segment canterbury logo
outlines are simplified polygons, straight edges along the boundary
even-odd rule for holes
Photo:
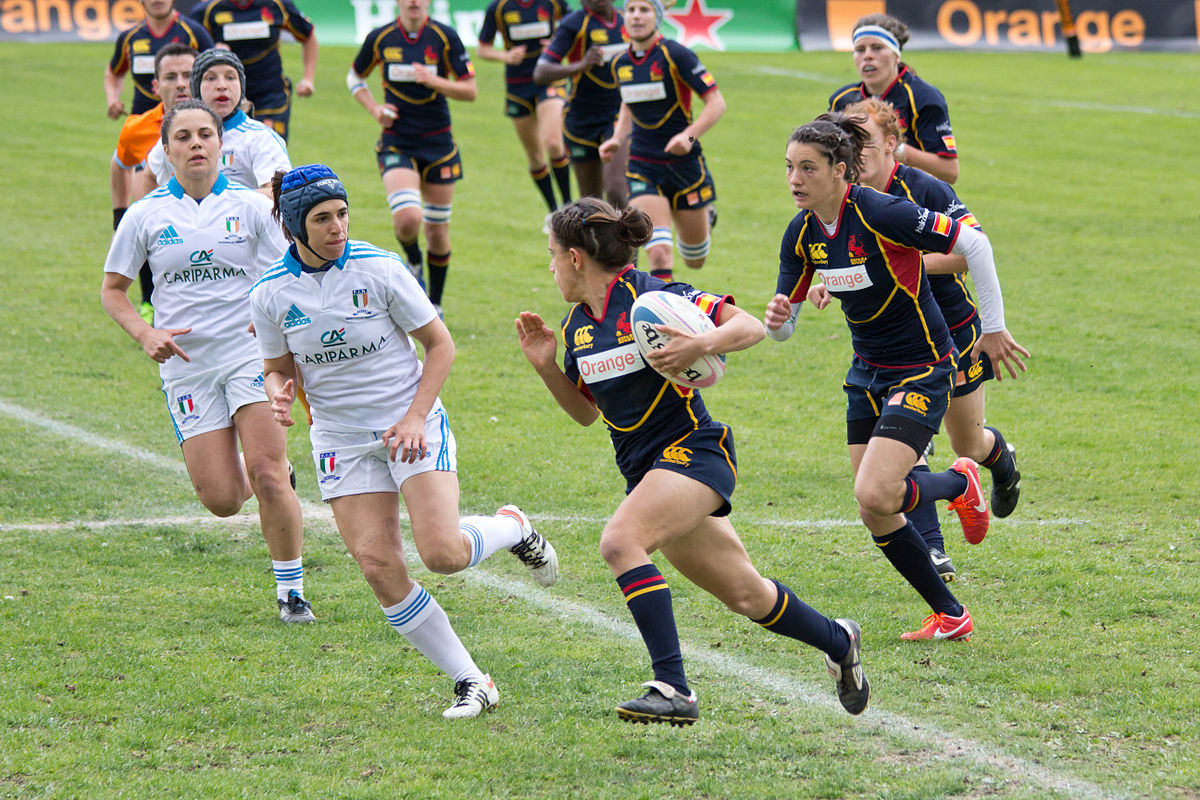
[[[827,247],[825,243],[813,243],[809,245],[810,257],[815,261],[824,261],[828,259],[827,251]]]
[[[574,345],[577,347],[583,347],[592,344],[594,339],[592,332],[593,326],[588,325],[577,329],[574,334]]]
[[[660,459],[685,466],[689,465],[691,457],[692,451],[687,448],[676,446],[670,446],[665,448]]]

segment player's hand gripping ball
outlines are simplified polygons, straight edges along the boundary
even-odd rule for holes
[[[680,295],[664,291],[651,291],[640,295],[633,303],[630,320],[633,334],[639,350],[643,356],[655,350],[665,347],[670,340],[670,336],[657,330],[655,326],[661,325],[694,334],[702,334],[717,327],[699,307]],[[725,355],[704,355],[679,374],[661,374],[670,381],[682,386],[699,389],[711,387],[723,376],[726,367]]]

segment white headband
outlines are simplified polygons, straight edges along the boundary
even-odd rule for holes
[[[865,25],[858,28],[853,32],[852,39],[853,43],[857,43],[861,38],[876,38],[881,40],[887,47],[900,58],[901,52],[900,44],[894,35],[886,29],[877,25]]]

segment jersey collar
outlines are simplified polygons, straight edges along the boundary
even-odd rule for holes
[[[284,255],[283,262],[284,267],[294,276],[298,277],[303,273],[304,265],[300,259],[298,253],[297,245],[294,241],[288,248]],[[328,263],[340,269],[344,269],[350,253],[350,244],[348,240],[342,254],[338,259]]]
[[[599,311],[599,315],[593,315],[587,305],[580,303],[586,315],[598,322],[603,321],[607,314],[607,310],[613,290],[617,285],[634,267],[631,263],[621,270],[611,281],[606,292],[603,306]]]
[[[223,121],[223,130],[228,131],[243,123],[247,118],[244,112],[240,108]]]
[[[881,98],[886,98],[893,88],[901,82],[908,70],[908,66],[902,63],[899,66],[897,77],[877,96]],[[860,93],[864,99],[871,97],[865,82],[860,82]]]
[[[185,195],[185,191],[174,174],[168,182],[167,187],[171,194],[178,199],[182,199]],[[229,183],[228,179],[223,173],[219,173],[217,178],[211,190],[211,194],[220,194],[228,187]]]

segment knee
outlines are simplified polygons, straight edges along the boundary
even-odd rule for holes
[[[600,539],[600,554],[604,561],[611,567],[616,567],[630,560],[631,556],[645,556],[644,549],[637,546],[634,542],[634,538],[619,529],[606,529]]]
[[[223,491],[196,487],[197,497],[209,512],[218,517],[225,518],[233,516],[241,510],[246,498],[240,497],[240,493],[229,490]]]
[[[764,586],[767,582],[760,578],[756,581],[741,583],[729,590],[720,599],[733,612],[751,619],[760,619],[767,615],[775,602],[776,593],[773,584],[767,584],[771,587],[769,593]]]
[[[450,240],[448,224],[426,222],[424,226],[428,251],[436,253],[444,253],[450,250]]]
[[[469,559],[465,553],[453,551],[447,548],[440,547],[430,552],[419,553],[426,568],[435,573],[446,575],[457,573],[462,570],[468,565]]]
[[[898,487],[894,488],[883,486],[876,482],[856,481],[854,489],[855,498],[859,506],[860,517],[865,515],[878,516],[887,516],[898,512],[902,499],[902,490]]]
[[[419,236],[421,222],[421,211],[406,209],[397,212],[392,216],[394,234],[400,242],[411,242]]]
[[[247,471],[250,484],[253,491],[260,503],[267,503],[278,502],[293,492],[287,474],[286,466],[271,462],[265,463],[247,462]]]
[[[711,238],[706,236],[702,242],[695,244],[686,243],[681,240],[678,242],[677,247],[684,262],[687,267],[695,269],[699,269],[703,266],[710,251],[711,245]]]
[[[379,586],[387,585],[397,575],[405,575],[405,567],[402,554],[398,552],[370,549],[362,549],[352,553],[368,583],[373,589]]]

